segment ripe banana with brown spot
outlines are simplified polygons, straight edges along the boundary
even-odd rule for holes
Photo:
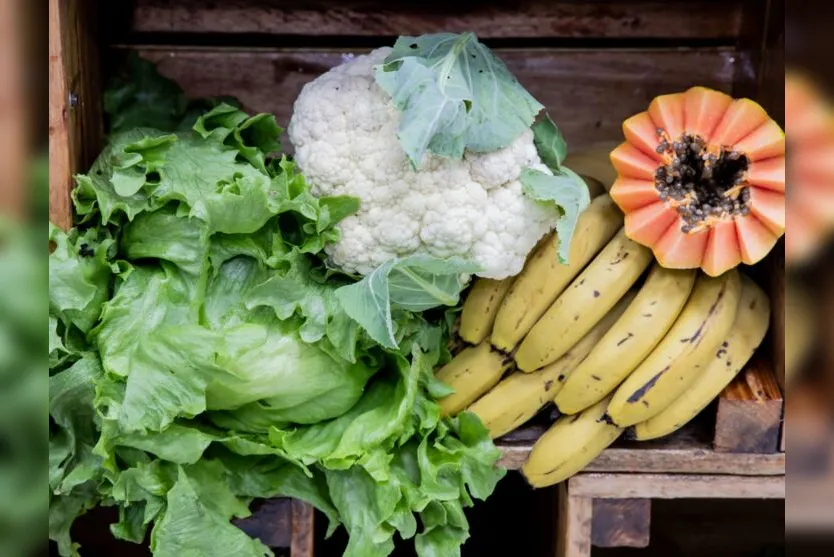
[[[522,371],[531,372],[557,360],[601,319],[632,286],[653,260],[649,249],[627,238],[622,228],[592,262],[581,272],[538,321],[523,340],[515,354],[515,361]]]
[[[681,314],[664,338],[645,360],[636,368],[616,391],[608,408],[608,415],[613,422],[622,427],[631,426],[657,415],[683,393],[704,370],[720,344],[727,336],[734,320],[741,292],[741,279],[738,270],[734,269],[714,278],[700,273],[692,293]]]
[[[527,460],[520,470],[530,485],[536,489],[560,483],[583,469],[620,436],[624,429],[608,423],[604,417],[609,398],[604,400],[578,414],[559,418],[549,430],[535,443]]]
[[[513,281],[514,277],[501,280],[496,280],[481,278],[476,280],[465,300],[462,308],[459,335],[462,339],[471,344],[479,344],[488,337],[491,332],[498,310]]]
[[[493,345],[506,352],[512,351],[569,283],[606,244],[623,225],[623,215],[608,194],[595,198],[580,216],[574,233],[567,265],[560,263],[557,257],[557,242],[551,237],[532,254],[508,291],[497,313],[490,340]]]
[[[533,373],[516,372],[504,379],[467,409],[477,415],[488,429],[492,439],[500,437],[514,430],[536,415],[562,386],[574,369],[592,350],[606,332],[624,312],[635,294],[629,292],[599,323],[563,356],[555,362]]]
[[[686,390],[661,412],[645,421],[634,425],[630,435],[637,440],[650,440],[672,433],[690,421],[712,402],[733,379],[751,358],[767,332],[770,315],[770,303],[764,291],[749,278],[743,276],[741,294],[733,324],[725,341],[714,351],[711,361]]]
[[[620,318],[608,331],[588,356],[571,374],[564,386],[553,399],[561,414],[575,414],[598,402],[611,393],[649,354],[660,342],[679,316],[692,290],[697,274],[696,270],[681,270],[667,269],[655,263],[636,297]]]
[[[435,374],[436,378],[456,391],[437,402],[441,408],[443,415],[455,415],[471,404],[499,382],[502,375],[512,364],[512,360],[506,355],[496,350],[487,342],[483,342],[475,346],[465,348]]]

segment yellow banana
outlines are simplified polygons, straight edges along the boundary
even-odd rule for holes
[[[565,414],[574,414],[598,402],[612,392],[648,355],[663,338],[680,314],[692,290],[697,274],[695,270],[679,270],[667,269],[655,263],[634,301],[625,311],[621,318],[614,324],[588,356],[571,374],[564,386],[555,396],[554,401],[559,411]]]
[[[749,278],[743,276],[741,294],[733,324],[726,339],[715,351],[710,362],[685,391],[661,412],[645,421],[635,425],[632,431],[633,438],[640,440],[654,439],[672,433],[687,423],[711,403],[733,379],[750,359],[763,339],[768,328],[770,315],[770,303],[765,293]]]
[[[515,373],[504,379],[467,409],[477,415],[488,429],[493,439],[507,434],[531,419],[559,390],[574,369],[592,350],[606,332],[622,314],[635,295],[629,292],[599,323],[563,356],[555,362],[534,373]]]
[[[605,399],[599,403],[574,416],[564,416],[558,419],[550,429],[535,443],[527,460],[520,470],[530,485],[536,488],[544,487],[560,483],[580,471],[592,461],[621,435],[623,429],[607,422],[605,418],[605,410],[609,400]]]
[[[605,245],[623,224],[623,215],[608,195],[603,195],[594,199],[586,210],[579,217],[571,245],[568,265],[560,264],[557,257],[557,242],[551,238],[540,246],[528,260],[523,270],[515,279],[497,313],[490,340],[493,345],[506,352],[511,352],[568,284]]]
[[[469,293],[463,305],[459,333],[461,338],[471,344],[479,344],[489,336],[500,305],[511,285],[514,277],[501,280],[496,280],[481,278],[476,280]]]
[[[741,280],[738,270],[734,269],[714,278],[700,273],[689,299],[680,316],[660,343],[642,363],[636,368],[616,391],[608,408],[608,415],[614,423],[623,427],[630,426],[646,420],[658,414],[684,392],[703,371],[730,330],[736,313],[741,289]]]
[[[652,261],[651,250],[626,238],[623,228],[557,299],[533,327],[520,345],[515,355],[515,361],[522,371],[530,372],[557,360],[601,319],[632,286]]]
[[[438,403],[444,415],[455,415],[479,398],[496,384],[512,363],[510,358],[494,349],[487,341],[478,345],[466,348],[458,354],[448,363],[435,373],[435,377],[455,390],[455,392],[439,400]]]

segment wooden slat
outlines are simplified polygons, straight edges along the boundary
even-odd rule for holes
[[[593,510],[591,498],[578,497],[568,491],[566,482],[562,482],[558,488],[558,501],[556,553],[557,557],[591,557],[592,515]]]
[[[136,32],[217,33],[254,33],[279,35],[334,36],[391,36],[428,33],[473,31],[484,38],[578,37],[583,38],[673,38],[681,40],[693,38],[724,39],[736,37],[740,32],[743,2],[739,0],[705,0],[629,1],[606,0],[591,2],[532,0],[487,2],[472,0],[451,2],[436,0],[396,3],[384,0],[226,0],[222,2],[205,2],[201,0],[137,0],[129,16]]]
[[[707,475],[628,474],[608,474],[582,473],[568,480],[568,489],[573,496],[610,499],[633,498],[653,498],[670,499],[685,498],[744,499],[748,498],[761,499],[780,499],[785,497],[785,476],[761,477],[750,477]]]
[[[314,510],[311,505],[302,501],[293,499],[292,502],[292,534],[290,548],[291,550],[290,557],[314,557]]]
[[[527,89],[545,106],[568,140],[571,149],[622,137],[621,124],[624,119],[645,109],[655,95],[686,89],[696,83],[727,91],[731,90],[735,58],[732,51],[724,49],[674,50],[584,50],[533,49],[529,50],[497,50],[498,54]],[[196,97],[223,94],[237,96],[249,111],[268,111],[276,114],[279,122],[286,125],[292,112],[292,105],[303,85],[343,60],[343,52],[330,50],[258,50],[254,51],[170,48],[139,48],[140,55],[158,62],[160,71],[180,84],[189,96]]]
[[[257,538],[270,548],[290,548],[290,557],[314,557],[314,510],[312,506],[302,501],[288,498],[276,498],[264,501],[255,509],[250,517],[235,521],[235,524],[250,536]]]
[[[783,397],[770,363],[763,357],[757,356],[748,365],[720,395],[717,407],[714,445],[715,451],[737,453],[774,453],[778,451],[784,405]]]
[[[86,168],[97,154],[100,147],[101,131],[100,87],[98,69],[99,61],[96,55],[93,35],[94,21],[88,0],[49,0],[49,139],[50,221],[65,229],[72,223],[70,196],[73,174]]]
[[[775,476],[785,474],[785,453],[763,454],[738,454],[715,452],[712,448],[712,439],[697,429],[687,427],[669,437],[654,441],[637,443],[620,443],[606,450],[585,468],[585,472],[615,472],[697,474],[759,475]],[[520,469],[528,455],[535,439],[527,441],[509,443],[500,440],[498,444],[503,454],[500,464],[510,469]]]
[[[651,499],[593,499],[593,508],[591,540],[593,546],[600,547],[630,547],[643,548],[648,547],[650,539],[651,513]]]

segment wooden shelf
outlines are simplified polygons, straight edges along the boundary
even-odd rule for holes
[[[717,452],[713,450],[711,435],[701,424],[695,424],[663,439],[647,442],[620,441],[605,451],[582,472],[592,473],[698,474],[713,475],[766,476],[780,476],[785,474],[785,454],[781,452],[769,454],[750,454]],[[544,431],[544,426],[535,426],[518,431],[496,442],[504,454],[500,464],[510,469],[519,469],[526,459],[535,441]]]

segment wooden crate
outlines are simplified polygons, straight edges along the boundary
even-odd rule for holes
[[[101,148],[101,77],[124,52],[133,51],[158,63],[161,73],[177,81],[189,96],[234,95],[249,111],[272,111],[285,126],[300,87],[351,54],[392,43],[396,35],[471,30],[488,43],[557,121],[573,150],[621,138],[621,120],[644,109],[653,97],[699,84],[759,100],[780,120],[783,114],[784,0],[597,0],[588,3],[565,0],[463,0],[459,2],[370,0],[123,0],[50,0],[50,217],[64,228],[71,224],[69,195],[72,173],[85,170]],[[712,412],[716,420],[707,438],[684,432],[657,443],[617,446],[606,451],[587,471],[562,485],[562,555],[588,555],[592,540],[601,545],[640,545],[648,542],[645,520],[625,531],[613,516],[647,516],[646,503],[651,497],[708,496],[782,496],[784,489],[784,454],[780,452],[783,406],[781,386],[783,354],[784,258],[781,245],[752,272],[768,288],[774,308],[771,332],[757,358],[721,396]],[[312,512],[295,513],[296,503],[271,507],[277,513],[264,524],[295,535],[296,519],[310,544],[293,545],[293,555],[312,555]],[[532,428],[502,443],[505,465],[517,469],[540,431]],[[637,501],[610,501],[612,497]]]

